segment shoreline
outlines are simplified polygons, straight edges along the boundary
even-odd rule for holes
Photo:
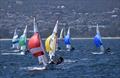
[[[83,38],[70,38],[73,40],[81,40],[90,39],[94,39],[91,37],[87,37],[89,38],[85,37]],[[102,37],[102,39],[120,39],[120,37]],[[5,40],[12,40],[12,38],[4,38],[0,39],[0,41]],[[46,40],[46,38],[42,38],[42,40]],[[57,38],[60,40],[63,40],[59,38]],[[29,38],[26,39],[29,40]]]

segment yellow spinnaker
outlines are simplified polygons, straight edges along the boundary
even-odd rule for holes
[[[46,51],[49,52],[55,52],[56,48],[56,35],[52,35],[48,37],[45,42]]]
[[[46,50],[47,52],[51,51],[50,44],[50,42],[51,36],[50,36],[46,39],[45,44]]]

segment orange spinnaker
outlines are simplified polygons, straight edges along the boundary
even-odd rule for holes
[[[34,34],[29,40],[28,45],[29,49],[32,49],[40,47],[41,49],[41,44],[43,44],[39,41],[41,41],[40,38],[39,33],[34,33]],[[36,52],[32,55],[36,57],[37,57],[45,54],[44,53],[43,51],[39,51],[37,52]]]

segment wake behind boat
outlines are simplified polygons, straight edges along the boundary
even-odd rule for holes
[[[20,69],[24,70],[33,71],[41,71],[46,69],[46,67],[34,66],[30,66],[28,67],[21,67]]]
[[[1,53],[1,55],[25,55],[24,52],[12,52],[14,53],[10,52],[12,53]]]
[[[98,54],[99,55],[100,54],[104,54],[104,52],[90,52],[93,54]]]
[[[55,69],[59,69],[57,68],[64,69],[69,67],[70,69],[70,66],[67,66],[62,68],[59,66],[60,67],[57,66],[56,68],[56,64],[53,64],[49,63],[46,67],[38,66],[34,66],[22,67],[19,69],[30,71],[38,71],[49,70],[53,69],[51,70]],[[73,60],[68,59],[64,60],[64,61],[61,65],[67,64],[65,65],[70,64],[74,63],[74,65],[77,61],[78,63],[78,60]]]

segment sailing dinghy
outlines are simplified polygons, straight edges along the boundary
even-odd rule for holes
[[[27,43],[27,24],[22,35],[20,36],[19,43],[21,54],[25,54],[25,53],[27,50],[27,45],[26,47]]]
[[[39,32],[38,34],[38,29],[36,24],[35,21],[35,17],[34,20],[34,32],[33,36],[29,39],[28,44],[29,51],[31,52],[33,56],[38,58],[38,60],[39,64],[43,63],[43,67],[39,67],[39,69],[43,69],[42,70],[46,68],[47,64],[47,58],[45,57],[45,53],[41,39]],[[35,69],[33,66],[33,69],[27,69],[30,70],[37,70],[36,66]]]
[[[69,26],[67,33],[67,34],[64,39],[64,42],[66,46],[67,51],[70,51],[75,49],[71,46],[71,41],[70,32],[70,28]]]
[[[50,61],[53,61],[52,57],[55,56],[55,52],[58,44],[57,43],[57,35],[58,25],[58,21],[57,21],[54,28],[53,33],[46,39],[45,43],[46,51],[49,53]]]
[[[14,35],[12,41],[12,48],[15,49],[19,50],[19,38],[17,32],[17,27],[14,32]]]
[[[94,43],[98,49],[99,48],[100,48],[100,52],[91,52],[94,54],[103,54],[104,52],[104,48],[101,36],[99,30],[98,23],[96,29],[96,34],[94,38]]]

